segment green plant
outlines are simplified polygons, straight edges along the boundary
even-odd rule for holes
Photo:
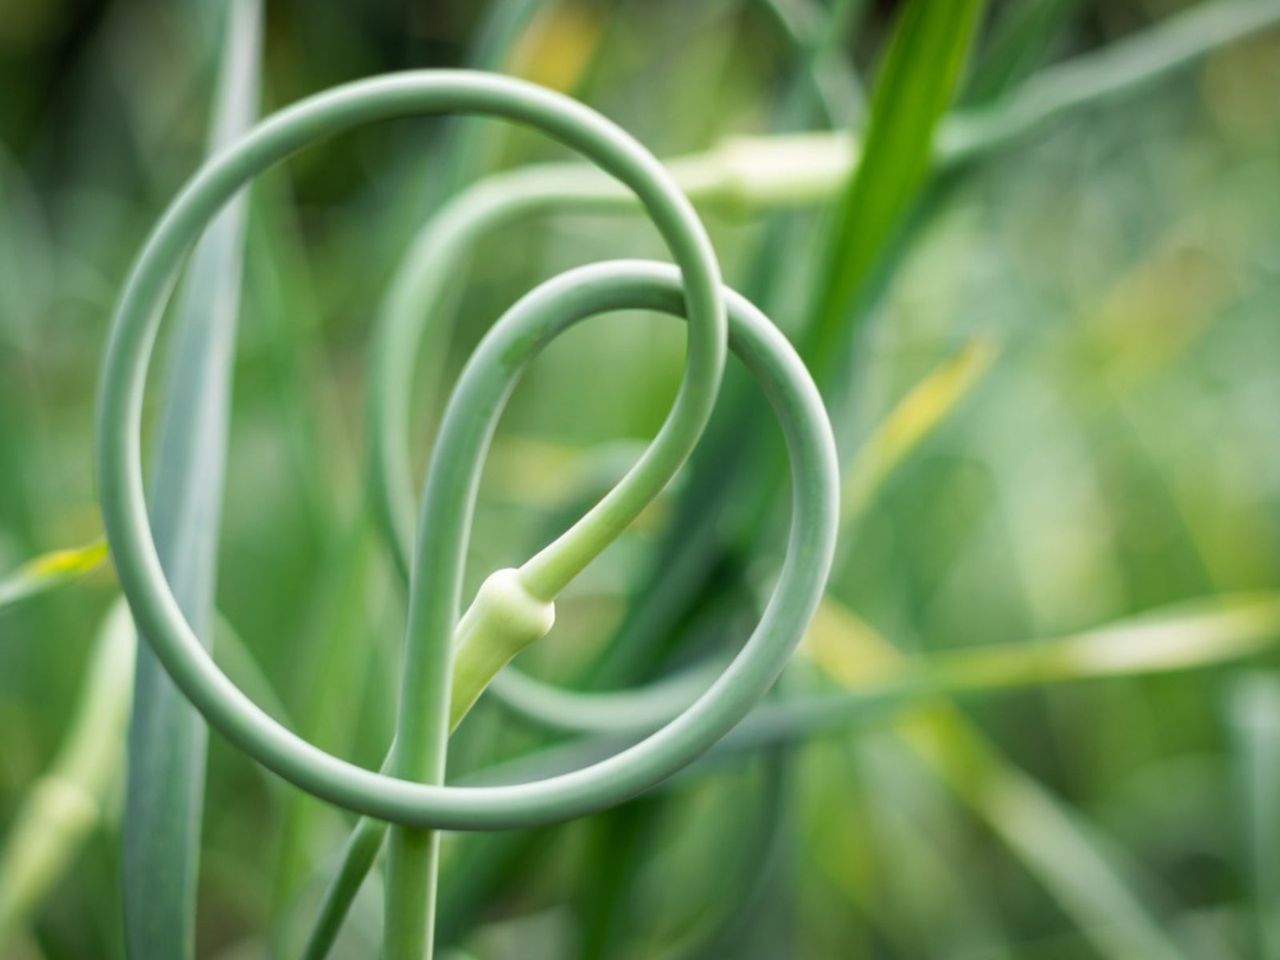
[[[99,406],[99,467],[103,514],[118,573],[140,629],[185,694],[221,731],[265,764],[324,799],[400,824],[390,831],[386,956],[413,957],[431,953],[438,828],[507,828],[569,817],[616,802],[672,774],[723,735],[773,683],[821,595],[834,544],[835,492],[834,450],[820,402],[792,353],[745,301],[731,300],[735,342],[776,403],[793,456],[796,512],[792,543],[776,595],[740,660],[681,720],[609,762],[541,784],[469,793],[430,788],[442,780],[451,701],[461,714],[504,663],[552,626],[554,596],[660,492],[695,443],[714,401],[723,355],[718,271],[696,220],[656,163],[602,119],[527,85],[478,74],[438,72],[367,81],[308,101],[269,121],[199,174],[161,221],[140,258],[117,312]],[[671,277],[624,264],[568,276],[541,288],[499,322],[464,375],[446,414],[426,487],[410,589],[410,611],[399,726],[387,777],[317,752],[230,688],[177,608],[156,556],[143,499],[137,441],[149,347],[170,276],[203,224],[249,176],[315,138],[363,121],[409,112],[451,109],[487,112],[534,124],[578,147],[637,191],[671,245],[686,285],[682,296]],[[485,582],[468,614],[458,617],[462,563],[479,470],[503,400],[528,357],[564,327],[600,311],[642,306],[689,314],[691,334],[686,381],[663,431],[628,475],[577,524],[517,571],[500,571]]]
[[[772,0],[761,6],[794,62],[764,134],[706,138],[664,164],[574,100],[488,73],[423,71],[368,80],[301,101],[255,127],[260,9],[246,0],[226,8],[206,163],[152,231],[119,302],[97,414],[102,508],[120,581],[146,640],[131,671],[132,636],[118,609],[105,620],[57,755],[38,766],[23,734],[0,779],[30,776],[0,854],[0,951],[68,953],[44,928],[73,862],[115,835],[114,786],[126,775],[124,941],[133,957],[244,949],[320,958],[364,940],[399,958],[458,948],[489,960],[542,946],[587,960],[645,957],[931,954],[945,948],[1012,957],[1048,929],[1047,954],[1174,957],[1250,942],[1265,955],[1276,860],[1267,823],[1271,661],[1280,620],[1261,535],[1241,537],[1186,471],[1160,463],[1163,419],[1147,410],[1161,374],[1247,283],[1203,273],[1202,242],[1235,270],[1266,233],[1232,235],[1220,205],[1190,216],[1092,305],[1040,368],[1023,327],[1052,309],[973,293],[939,265],[966,229],[998,258],[1020,243],[973,219],[984,194],[1026,152],[1055,178],[1074,155],[1033,146],[1056,123],[1088,130],[1125,98],[1280,21],[1280,7],[1258,0],[1204,2],[1103,48],[1036,69],[1087,8],[1070,0],[1034,0],[1015,6],[913,2],[888,19],[861,2]],[[583,319],[630,308],[687,317],[689,346],[675,401],[652,444],[604,449],[508,439],[495,425],[530,360]],[[1138,827],[1115,813],[1127,758],[1164,758],[1151,718],[1194,718],[1167,740],[1218,757],[1207,709],[1146,698],[1206,689],[1243,659],[1262,675],[1234,688],[1230,751],[1239,761],[1249,842],[1239,904],[1227,893],[1209,914],[1144,820],[1180,788],[1146,798]],[[212,602],[224,471],[253,458],[227,454],[231,343],[243,308],[250,398],[270,367],[272,411],[286,419],[300,518],[279,527],[319,562],[244,559],[262,608],[247,608],[231,548],[225,619]],[[316,230],[314,181],[247,183],[285,156],[364,121],[443,111],[440,140],[387,166],[385,226],[352,237]],[[1020,556],[1015,534],[1054,515],[1034,494],[1078,482],[1060,458],[1087,444],[1104,493],[1141,475],[1145,515],[1171,518],[1160,561],[1099,550],[1089,559],[1113,592],[1081,590],[1079,569]],[[200,884],[244,891],[242,946],[195,929],[200,846],[227,846],[226,825],[250,820],[228,800],[224,767],[209,781],[217,816],[203,817],[206,720],[252,758],[303,790],[228,765],[265,789],[249,837],[283,836],[277,871],[247,870],[216,849]],[[677,262],[610,261],[563,272],[501,312],[488,253],[538,231],[627,231],[646,212]],[[466,62],[495,71],[551,36],[557,62],[586,62],[607,28],[574,4],[492,3]],[[47,552],[48,542],[85,542],[96,529],[12,537],[46,552],[0,582],[0,635],[103,588],[106,576],[64,586],[102,561],[104,545]],[[318,316],[361,312],[383,280],[377,255],[405,246],[379,307],[366,386],[367,462],[346,434],[347,380],[317,345]],[[25,171],[1,155],[0,309],[40,299],[40,209],[24,202]],[[996,404],[1028,409],[1034,380],[1072,385],[1050,442],[1013,451],[972,429]],[[142,495],[143,382],[170,289],[179,290],[151,487]],[[540,128],[593,162],[537,162],[490,174],[496,130],[473,111]],[[1112,367],[1132,351],[1111,324],[1128,297],[1168,330],[1137,372]],[[917,357],[893,353],[912,312],[884,315],[911,295],[955,302]],[[590,407],[613,400],[574,338],[567,335],[545,359],[593,384]],[[789,460],[794,510],[784,571],[770,593],[769,557],[781,556],[783,459]],[[1007,904],[952,876],[959,857],[999,890],[1027,878]],[[413,466],[419,418],[434,436],[421,499]],[[880,49],[868,103],[849,50]],[[492,449],[502,492],[477,512],[481,470]],[[685,18],[691,35],[739,15],[723,3]],[[22,469],[0,474],[0,511],[23,499]],[[383,921],[369,923],[379,885],[361,886],[385,849]],[[710,229],[745,298],[725,286],[696,207]],[[844,457],[836,477],[831,427],[805,367],[816,371]],[[1255,463],[1238,497],[1262,504],[1268,485]],[[122,768],[130,683],[135,687],[127,773]],[[1098,751],[1094,726],[1132,732]],[[1150,205],[1122,213],[1133,233],[1154,214]],[[1092,421],[1121,410],[1120,441]],[[474,320],[502,315],[470,352]],[[1008,485],[988,508],[981,493],[994,476]],[[1028,287],[1052,267],[1018,262]],[[0,313],[0,345],[25,342]],[[554,394],[535,369],[519,389]],[[384,711],[386,682],[400,683],[398,708]],[[1101,525],[1075,500],[1084,537]],[[404,632],[404,661],[379,638]],[[538,152],[512,137],[506,161]],[[0,644],[13,664],[36,645]],[[30,416],[1,404],[0,427]],[[788,450],[760,423],[778,418]],[[445,374],[469,352],[452,393]],[[1225,83],[1214,62],[1205,97]],[[1175,176],[1195,178],[1203,151]],[[724,363],[731,346],[751,375]],[[518,923],[562,924],[530,935]]]
[[[193,249],[181,293],[164,418],[160,428],[150,510],[157,554],[178,605],[202,642],[211,643],[214,619],[215,567],[230,409],[231,369],[239,310],[247,198],[242,195],[228,205]],[[183,953],[192,952],[196,884],[208,730],[144,644],[140,645],[134,674],[127,777],[124,851],[126,943],[132,956],[163,956],[180,944]],[[208,148],[213,154],[239,139],[257,114],[262,12],[258,0],[238,0],[225,8],[224,42]]]

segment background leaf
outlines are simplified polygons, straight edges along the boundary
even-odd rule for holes
[[[178,602],[197,633],[207,644],[212,641],[214,581],[230,401],[230,375],[240,294],[246,198],[241,195],[219,215],[193,253],[181,295],[151,497],[151,513],[157,549]],[[192,956],[207,734],[204,722],[178,691],[144,643],[139,645],[129,744],[129,764],[124,835],[124,875],[126,938],[130,956],[141,959]],[[257,112],[261,17],[258,0],[236,0],[226,5],[219,82],[209,140],[211,150],[228,144],[248,128]]]
[[[0,608],[71,581],[99,567],[108,556],[107,546],[104,540],[98,540],[80,547],[54,550],[29,561],[10,574],[0,579]]]
[[[98,827],[116,798],[123,766],[135,654],[135,633],[123,600],[114,603],[100,629],[88,663],[78,705],[53,764],[31,787],[10,826],[0,856],[0,954],[7,955],[13,939],[39,904],[67,870],[92,830]]]
[[[935,129],[956,95],[984,4],[981,0],[958,0],[946,3],[912,0],[904,9],[878,73],[859,165],[835,211],[831,237],[817,286],[818,296],[804,354],[817,368],[819,376],[830,373],[831,355],[847,337],[849,315],[884,249],[917,196],[932,159]]]

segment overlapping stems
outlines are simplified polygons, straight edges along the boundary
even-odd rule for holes
[[[413,497],[407,445],[410,384],[415,356],[422,353],[437,364],[447,342],[448,326],[439,320],[440,302],[480,237],[540,212],[631,212],[636,201],[613,182],[580,165],[564,164],[528,168],[487,177],[454,198],[421,229],[396,275],[381,317],[371,394],[372,478],[375,512],[402,574],[407,578]],[[1081,86],[1074,78],[1090,75],[1099,54],[1048,70],[1023,92],[977,114],[957,114],[943,126],[938,157],[943,164],[972,157],[1066,110],[1121,94],[1275,19],[1275,11],[1261,4],[1212,8],[1165,25],[1104,55],[1098,82]],[[494,678],[490,690],[507,707],[531,722],[551,729],[595,735],[595,739],[562,749],[567,765],[536,758],[529,768],[545,772],[592,761],[652,731],[685,708],[715,675],[713,669],[695,669],[641,688],[602,694],[570,690],[508,670]],[[837,171],[834,176],[797,175],[790,167],[798,160],[803,170],[823,138],[809,136],[800,150],[763,151],[759,156],[737,146],[672,161],[670,168],[688,195],[734,207],[803,204],[828,195],[832,184],[844,181],[856,150],[818,167]],[[845,725],[853,715],[880,710],[880,700],[838,695],[759,707],[732,739],[735,744],[760,742]],[[382,827],[362,820],[350,840],[311,943],[319,956],[380,848]],[[883,703],[896,703],[904,691],[893,691]],[[843,144],[846,135],[834,133],[825,139]],[[505,781],[506,768],[494,779]]]
[[[98,422],[98,466],[103,515],[119,576],[139,628],[183,692],[214,726],[259,761],[317,797],[391,823],[386,940],[387,957],[430,956],[438,829],[506,829],[562,820],[613,805],[663,780],[704,752],[739,721],[771,685],[799,640],[822,593],[831,562],[837,515],[837,474],[831,433],[818,394],[786,340],[746,302],[722,289],[713,252],[693,211],[657,161],[611,123],[570,100],[513,79],[466,72],[410,72],[352,84],[307,100],[271,118],[197,174],[161,219],[136,262],[115,316],[102,384]],[[364,122],[407,114],[475,111],[537,127],[578,150],[633,190],[670,247],[677,266],[616,262],[570,272],[537,288],[499,321],[472,357],[447,407],[428,471],[409,581],[409,612],[397,742],[386,774],[374,773],[320,751],[270,718],[220,673],[180,613],[157,559],[144,501],[139,444],[146,372],[162,309],[181,261],[212,216],[255,174],[313,141]],[[768,392],[786,436],[793,466],[793,527],[786,560],[763,619],[738,656],[686,712],[643,741],[601,762],[535,783],[493,788],[442,786],[451,698],[457,715],[521,645],[550,629],[555,595],[626,527],[679,469],[702,432],[718,392],[726,345],[726,300],[733,318],[733,343]],[[590,315],[626,308],[645,308],[688,317],[690,327],[685,377],[669,418],[635,467],[576,524],[518,569],[491,575],[466,616],[459,618],[463,566],[480,470],[504,402],[526,363],[557,333]],[[404,388],[399,372],[379,363],[374,374]]]
[[[414,356],[425,352],[428,364],[446,352],[448,326],[437,317],[443,297],[479,239],[522,218],[547,211],[627,213],[637,209],[634,198],[614,182],[579,164],[550,164],[489,176],[458,195],[421,229],[396,274],[381,318],[371,385],[372,488],[375,514],[403,577],[408,577],[414,499],[408,459],[408,411]],[[1123,94],[1280,19],[1274,4],[1241,2],[1218,4],[1177,17],[1111,49],[1047,69],[1017,93],[979,111],[956,113],[942,125],[938,161],[944,165],[973,158],[1068,111]],[[696,670],[637,689],[603,694],[569,690],[508,669],[492,681],[491,693],[517,714],[546,728],[582,733],[641,734],[653,730],[686,707],[710,679],[708,670]],[[778,151],[732,148],[677,159],[668,165],[688,195],[733,207],[806,205],[831,193],[827,176],[798,175],[786,165],[829,153],[827,144],[845,144],[848,134],[807,135],[796,149]],[[847,178],[857,151],[819,165],[836,171],[835,184]]]

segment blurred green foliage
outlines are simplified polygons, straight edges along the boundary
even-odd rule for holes
[[[832,409],[855,498],[830,596],[860,624],[837,634],[855,666],[836,667],[810,643],[780,692],[819,695],[874,680],[888,663],[1067,635],[1198,597],[1280,590],[1280,31],[1270,29],[1122,99],[1085,109],[925,181],[858,260],[859,297],[835,310],[850,345],[834,359]],[[732,756],[620,810],[557,828],[448,842],[442,881],[441,934],[479,960],[540,957],[1069,958],[1088,956],[1276,957],[1276,653],[1262,644],[1188,670],[956,697],[887,722],[846,724],[808,741]],[[368,324],[405,244],[451,184],[563,152],[521,130],[416,121],[376,125],[304,153],[256,185],[251,204],[218,571],[217,608],[238,641],[219,645],[226,670],[325,749],[376,765],[391,734],[403,613],[397,581],[366,512],[362,407]],[[113,300],[148,227],[203,155],[216,71],[215,17],[197,4],[0,1],[0,574],[8,585],[30,559],[100,536],[90,464],[96,376]],[[824,126],[801,50],[776,17],[813,38],[829,13],[843,18],[835,47],[872,91],[902,4],[552,0],[521,25],[494,65],[567,91],[618,121],[661,157],[709,149],[729,135]],[[777,541],[770,511],[784,500],[768,449],[730,390],[718,434],[747,452],[703,462],[566,593],[556,631],[522,663],[541,676],[626,687],[745,637]],[[641,321],[584,325],[555,344],[518,389],[486,477],[473,547],[473,580],[525,557],[590,499],[662,420],[679,378],[683,331]],[[347,819],[276,780],[211,737],[197,920],[198,955],[228,959],[295,953],[348,828]],[[55,759],[87,683],[92,644],[116,591],[107,568],[0,608],[0,839]],[[474,4],[325,3],[266,4],[263,113],[338,81],[386,70],[472,63],[493,10]],[[1048,64],[1107,47],[1193,7],[1178,0],[1027,0],[989,5],[961,81],[960,102],[986,105]],[[449,313],[451,372],[500,311],[539,279],[581,261],[662,253],[650,227],[628,218],[547,215],[485,240]],[[757,298],[795,340],[817,308],[833,207],[771,216],[707,214],[728,283]],[[108,789],[101,820],[4,957],[122,957],[119,804]],[[484,701],[453,742],[456,776],[545,747],[548,739]],[[715,536],[687,568],[688,599],[636,616],[674,541],[692,538],[691,516]],[[380,888],[370,880],[338,945],[342,957],[377,951]],[[441,398],[421,390],[414,449],[424,456]],[[462,173],[439,162],[445,142],[471,137]]]

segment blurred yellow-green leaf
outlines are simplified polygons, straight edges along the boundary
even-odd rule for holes
[[[0,608],[75,580],[101,566],[109,555],[105,540],[100,539],[80,547],[59,549],[37,556],[9,574],[0,579]]]

